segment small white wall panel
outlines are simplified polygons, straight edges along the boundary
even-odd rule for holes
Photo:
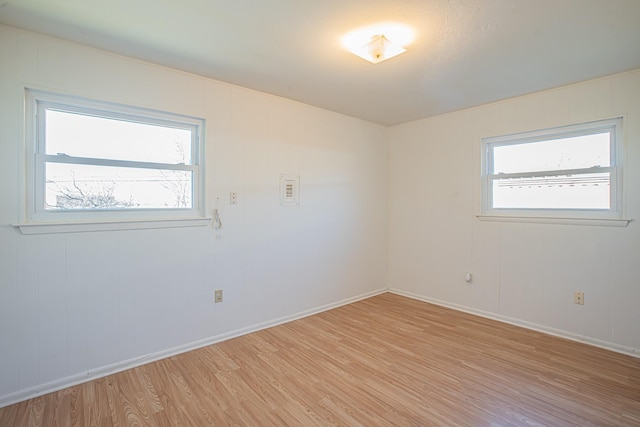
[[[37,269],[38,302],[37,306],[39,319],[38,330],[39,352],[39,382],[46,382],[53,381],[67,374],[67,333],[66,324],[68,315],[67,300],[67,276],[64,237],[49,235],[39,239],[37,255],[33,262],[32,268]]]
[[[0,276],[0,335],[4,340],[5,345],[0,345],[0,379],[0,395],[5,395],[19,388],[19,373],[17,368],[19,357],[19,302],[17,268],[18,253],[17,255],[16,231],[9,227],[0,227]]]
[[[18,291],[17,319],[18,335],[17,333],[18,364],[13,367],[18,373],[19,387],[24,389],[40,384],[39,373],[39,324],[41,320],[38,308],[39,297],[38,292],[38,266],[37,259],[40,254],[37,239],[19,239],[16,248],[18,256],[17,265],[18,274],[16,278]]]

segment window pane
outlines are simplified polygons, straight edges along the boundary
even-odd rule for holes
[[[493,174],[506,173],[520,173],[524,172],[590,168],[596,166],[606,167],[610,166],[610,132],[602,133],[529,143],[517,144],[501,146],[496,144],[493,149]]]
[[[192,164],[191,141],[191,130],[160,126],[59,111],[48,109],[46,113],[46,154],[53,154],[63,153],[70,156],[148,162],[176,164],[182,163],[187,164]]]
[[[90,210],[137,209],[192,209],[192,171],[184,171],[129,168],[53,163],[46,163],[46,210],[67,210],[71,209]]]
[[[567,175],[527,178],[497,179],[493,181],[493,208],[516,209],[610,209],[610,178],[609,173],[595,173],[593,174]]]

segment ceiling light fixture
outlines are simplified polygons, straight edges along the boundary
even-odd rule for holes
[[[372,36],[371,41],[357,50],[351,51],[358,56],[375,64],[391,58],[407,51],[404,48],[393,44],[383,35],[376,35]]]
[[[404,25],[392,23],[385,23],[355,30],[345,35],[342,39],[342,43],[345,48],[354,54],[374,64],[378,63],[396,56],[407,51],[404,47],[412,41],[414,37],[414,33],[412,29]]]

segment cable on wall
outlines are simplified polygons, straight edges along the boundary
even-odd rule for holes
[[[218,207],[219,197],[216,198],[216,203],[215,207],[212,212],[213,219],[212,220],[212,227],[216,230],[220,230],[222,227],[222,222],[218,211]]]

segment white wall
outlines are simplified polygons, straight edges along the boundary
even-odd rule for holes
[[[396,126],[389,130],[389,287],[400,293],[631,353],[640,353],[640,170],[640,69],[630,72]],[[594,226],[483,222],[474,217],[480,207],[480,138],[614,117],[624,115],[625,151],[624,180],[627,217],[634,220],[625,228]],[[573,305],[573,290],[585,291],[585,305]],[[474,273],[474,284],[466,284],[463,277],[467,271]]]
[[[101,373],[140,362],[140,357],[187,349],[190,344],[227,336],[302,313],[373,293],[386,288],[386,128],[287,100],[40,35],[0,26],[0,279],[0,405]],[[219,239],[211,228],[120,231],[24,236],[10,224],[20,222],[24,175],[23,104],[27,86],[206,118],[206,196],[209,209],[217,196],[224,226]],[[301,208],[280,208],[278,190],[280,173],[301,175]],[[224,289],[224,303],[213,304],[213,290]],[[229,206],[229,191],[239,192],[239,205]]]

